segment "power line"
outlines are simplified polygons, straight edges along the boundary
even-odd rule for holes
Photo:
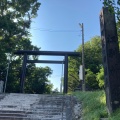
[[[49,29],[39,28],[33,27],[30,29],[35,30],[37,30],[45,32],[79,32],[79,30],[59,30]]]

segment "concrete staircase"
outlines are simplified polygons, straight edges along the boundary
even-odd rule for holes
[[[74,97],[70,96],[58,95],[48,95],[30,94],[19,94],[11,93],[9,94],[0,94],[0,120],[73,120],[74,115],[74,111],[73,111],[75,103],[76,102]]]

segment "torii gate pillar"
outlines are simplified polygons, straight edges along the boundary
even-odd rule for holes
[[[64,86],[63,93],[67,93],[68,91],[68,55],[65,55],[65,59],[64,70]]]

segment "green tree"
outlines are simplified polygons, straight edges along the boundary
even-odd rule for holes
[[[25,0],[27,1],[21,0],[1,0],[0,3],[0,29],[0,40],[2,40],[2,45],[6,50],[7,48],[9,52],[12,51],[13,48],[15,48],[17,43],[23,38],[28,36],[29,34],[28,28],[29,29],[30,29],[30,25],[32,21],[32,17],[33,19],[37,14],[37,10],[39,9],[40,3],[39,4],[38,0]]]
[[[52,85],[48,79],[48,75],[49,77],[52,73],[52,70],[48,67],[43,67],[45,68],[41,67],[36,67],[34,64],[34,66],[31,64],[30,63],[27,67],[26,79],[25,84],[25,91],[28,93],[38,93],[36,94],[41,93],[50,93],[52,89]]]
[[[5,91],[10,92],[17,92],[19,91],[20,81],[21,72],[22,64],[23,56],[17,56],[12,53],[10,53],[11,55],[12,60],[11,61],[9,69],[9,72],[7,86],[7,90]],[[38,47],[32,45],[30,41],[30,39],[23,39],[25,40],[21,40],[17,46],[15,50],[17,50],[17,47],[19,47],[23,49],[23,51],[26,47],[28,50],[39,50],[39,48],[36,48]],[[5,81],[6,81],[6,77],[7,65],[9,62],[8,58],[7,60],[6,50],[5,53],[2,54],[6,56],[5,57],[1,59],[0,68],[1,68],[1,72],[5,74],[2,74],[2,80]],[[29,55],[29,58],[33,59],[37,57],[32,56],[31,58]],[[31,65],[34,66],[34,64]]]
[[[79,79],[79,74],[78,76],[79,72],[78,74],[79,68],[80,62],[79,64],[80,58],[72,57],[73,56],[69,57],[68,61],[69,59],[68,70],[68,90],[70,91],[74,91],[75,88],[79,87],[80,82]]]
[[[114,12],[115,13],[118,20],[120,21],[120,0],[115,0],[117,1],[113,0],[102,0],[104,6],[109,8],[110,13],[111,12]]]
[[[84,48],[84,56],[85,64],[85,68],[87,72],[86,77],[86,81],[87,87],[91,89],[95,89],[99,88],[98,81],[97,82],[95,75],[96,77],[96,75],[99,71],[101,67],[102,63],[102,53],[101,40],[99,36],[96,36],[94,37],[90,40],[86,42],[85,41]],[[79,58],[69,57],[69,61],[68,78],[68,85],[69,91],[73,91],[75,89],[79,87],[81,87],[81,81],[79,81],[78,75],[79,67],[82,63],[82,59]],[[78,49],[76,50],[78,53],[79,51],[82,56],[82,45],[80,45]],[[93,85],[89,83],[92,82],[93,84]]]
[[[40,3],[37,1],[39,0],[1,0],[0,3],[0,28],[0,55],[3,57],[0,57],[0,79],[4,80],[5,82],[6,78],[6,71],[8,64],[9,61],[6,53],[10,53],[12,59],[10,65],[6,90],[6,92],[19,92],[20,80],[21,73],[22,61],[23,57],[21,56],[17,56],[12,53],[17,50],[39,50],[41,49],[36,46],[32,45],[30,39],[30,33],[29,31],[32,20],[34,18],[37,16],[37,10],[39,9]],[[50,92],[52,89],[52,84],[49,82],[48,77],[52,72],[50,68],[49,67],[41,68],[36,67],[36,65],[34,64],[27,64],[27,68],[25,86],[25,91],[29,93],[37,93]],[[29,56],[29,59],[36,59],[39,57],[37,56]]]
[[[100,88],[104,88],[104,72],[103,65],[98,73],[97,72],[96,78],[98,82],[98,84]]]
[[[29,37],[30,34],[28,30],[30,29],[30,25],[32,21],[32,17],[33,19],[37,14],[37,10],[39,9],[40,3],[39,4],[38,0],[25,0],[27,1],[21,0],[1,0],[0,3],[0,29],[0,56],[1,54],[0,61],[0,70],[1,78],[3,79],[4,74],[3,73],[7,67],[8,60],[7,59],[6,53],[11,53],[12,57],[13,56],[13,52],[20,49],[23,50],[29,49],[30,50],[37,50],[40,49],[35,46],[31,45],[31,43]],[[28,44],[30,45],[27,45]]]
[[[102,53],[101,55],[102,51],[101,53],[102,48],[101,44],[101,40],[99,36],[94,36],[96,37],[91,38],[91,40],[87,41],[84,46],[84,53],[85,67],[86,69],[90,69],[95,75],[98,71],[99,72],[100,67],[102,63]],[[82,54],[82,45],[80,45],[80,47],[76,50]]]
[[[86,89],[90,90],[94,90],[99,88],[98,83],[98,81],[96,79],[96,74],[95,74],[89,69],[86,70],[87,73],[85,77],[86,87]]]

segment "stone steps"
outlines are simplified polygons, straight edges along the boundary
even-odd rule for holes
[[[72,120],[72,113],[71,109],[72,104],[71,100],[71,96],[57,95],[48,95],[30,94],[18,94],[12,93],[10,94],[6,94],[8,95],[3,94],[2,96],[0,93],[0,120]]]
[[[41,115],[37,114],[17,114],[13,113],[9,114],[11,113],[7,113],[5,114],[0,114],[0,120],[11,118],[12,119],[31,119],[29,120],[38,119],[36,120],[46,119],[53,120],[54,119],[58,120],[59,119],[57,118],[62,119],[61,115],[62,116],[61,114],[50,114],[52,115],[46,114],[41,114],[43,115],[39,114]],[[66,120],[66,117],[62,117],[65,119]]]
[[[0,117],[3,116],[14,116],[23,117],[27,117],[27,115],[26,114],[16,113],[0,113]]]

